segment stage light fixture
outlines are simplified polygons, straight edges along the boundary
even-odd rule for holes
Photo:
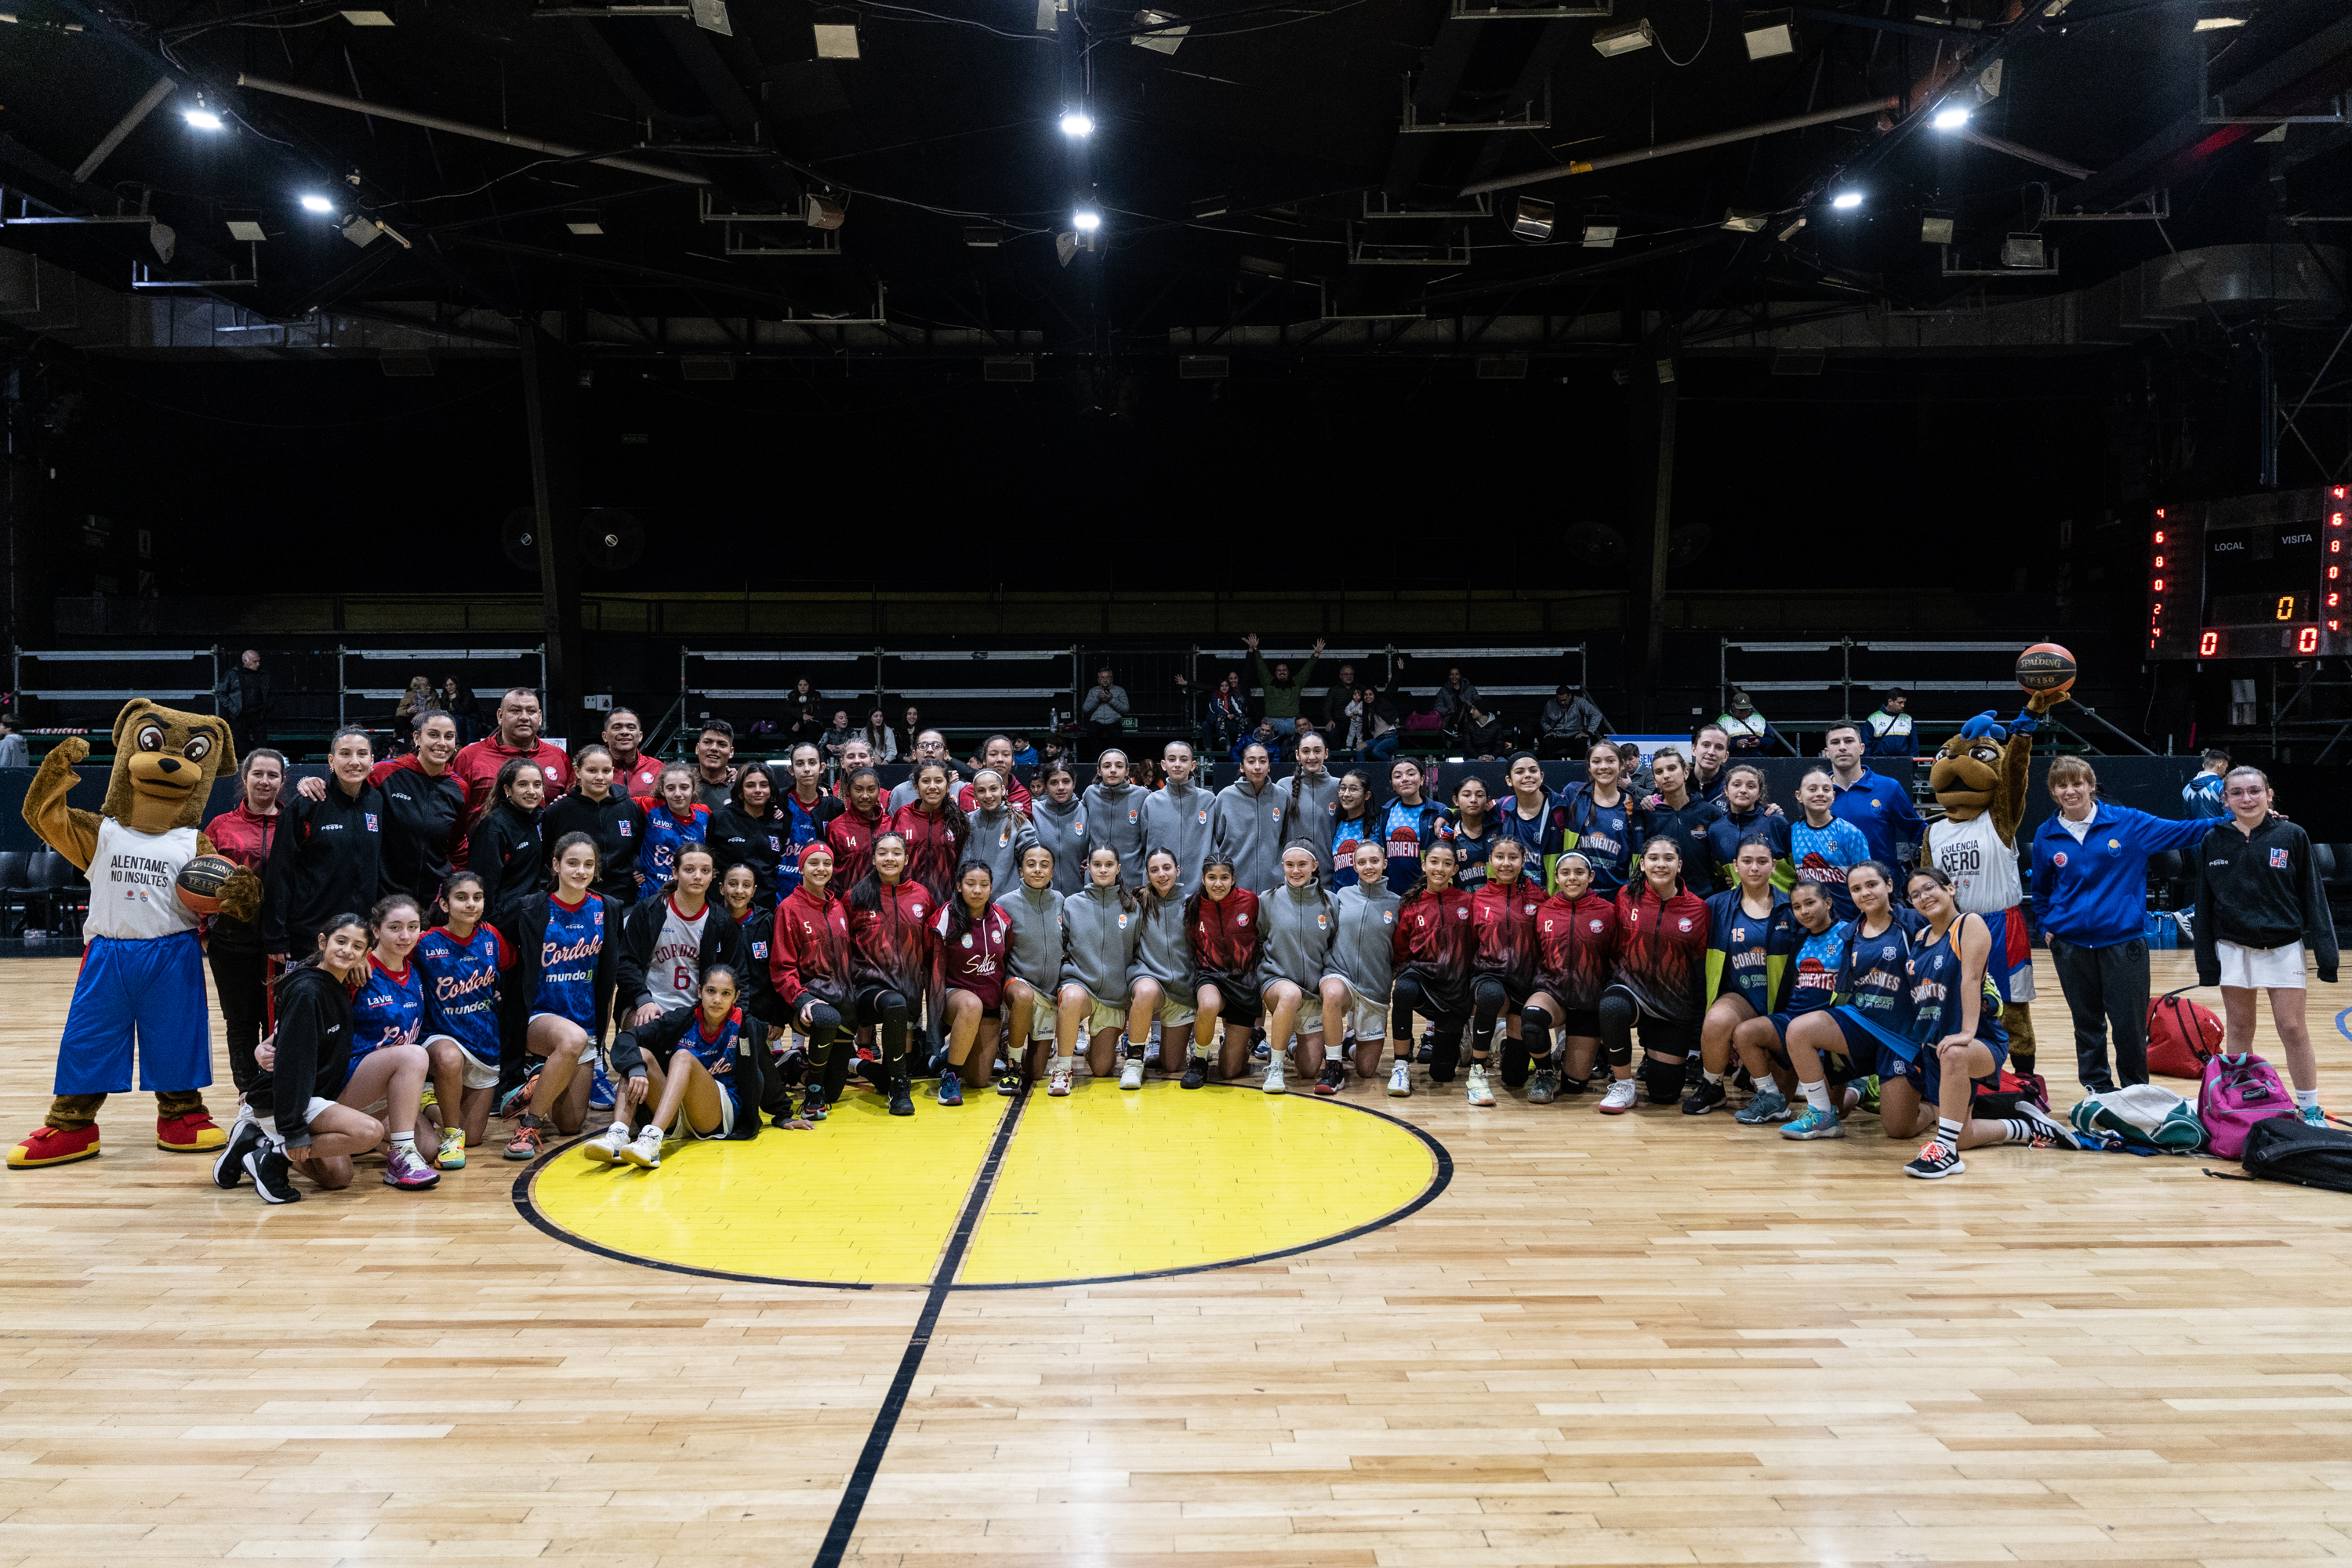
[[[1948,246],[1953,242],[1955,231],[1955,219],[1948,215],[1927,214],[1922,216],[1920,239],[1924,243]]]
[[[2199,33],[2233,28],[2245,26],[2246,18],[2231,16],[2201,17],[2195,22],[2192,31]]]
[[[806,195],[804,205],[804,221],[810,228],[819,230],[839,229],[845,221],[845,204],[837,195],[811,192]]]
[[[181,110],[184,122],[193,129],[208,132],[217,132],[226,129],[226,121],[222,116],[206,105],[200,92],[193,104]]]
[[[1580,237],[1581,246],[1590,248],[1610,248],[1614,247],[1620,235],[1620,221],[1617,214],[1602,203],[1588,207],[1583,222]]]
[[[381,9],[343,9],[340,14],[351,25],[357,26],[394,26],[394,21],[388,12]]]
[[[299,204],[305,211],[320,215],[331,214],[335,209],[335,204],[331,198],[316,194],[305,194],[299,197]]]
[[[1748,60],[1753,61],[1790,54],[1795,51],[1792,11],[1783,9],[1748,14],[1743,18],[1742,26]]]
[[[966,225],[963,230],[964,242],[968,247],[985,248],[1002,247],[1004,231],[993,225]]]
[[[1155,30],[1132,36],[1129,41],[1137,46],[1171,55],[1175,53],[1189,32],[1189,26],[1173,26],[1179,19],[1171,14],[1147,9],[1135,14],[1134,22],[1137,26]]]
[[[1727,230],[1746,233],[1760,233],[1770,216],[1768,213],[1750,209],[1727,208],[1721,227]]]
[[[816,57],[820,58],[856,59],[860,58],[858,31],[855,21],[842,22],[820,22],[813,24]]]
[[[2011,233],[2005,237],[2000,258],[2002,267],[2024,269],[2038,269],[2046,268],[2046,252],[2044,243],[2040,235],[2029,233]]]
[[[1838,193],[1832,198],[1831,204],[1833,209],[1840,211],[1851,211],[1858,209],[1862,205],[1864,198],[1861,191],[1846,190]]]
[[[1944,132],[1957,132],[1966,125],[1971,115],[1971,110],[1964,104],[1950,103],[1937,110],[1932,118],[1931,124],[1934,129]]]
[[[1546,243],[1550,240],[1555,227],[1554,205],[1549,201],[1522,196],[1517,199],[1510,233],[1514,237],[1531,243]]]
[[[227,220],[226,226],[232,239],[239,242],[251,243],[264,242],[267,237],[260,223],[253,220]]]
[[[602,223],[587,218],[567,220],[565,226],[570,233],[575,236],[599,236],[604,233]]]
[[[1102,220],[1099,213],[1091,209],[1080,208],[1074,214],[1073,222],[1074,227],[1078,233],[1091,235],[1100,228]]]
[[[1073,138],[1082,139],[1090,136],[1095,127],[1094,121],[1083,110],[1072,109],[1064,112],[1059,121],[1060,129],[1065,134]]]
[[[1618,26],[1596,30],[1592,37],[1592,47],[1604,57],[1615,57],[1651,47],[1655,41],[1654,30],[1645,17]]]

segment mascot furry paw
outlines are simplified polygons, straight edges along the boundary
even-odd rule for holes
[[[157,1092],[157,1146],[172,1152],[200,1152],[222,1147],[226,1136],[207,1113],[200,1090],[211,1083],[209,1026],[197,918],[178,898],[176,880],[188,861],[214,848],[199,831],[215,780],[236,764],[227,721],[135,700],[123,707],[114,725],[115,761],[106,798],[96,815],[67,805],[88,743],[70,738],[46,755],[25,800],[24,817],[40,837],[87,874],[91,887],[86,950],[61,1040],[51,1109],[44,1125],[11,1150],[6,1164],[18,1169],[72,1163],[100,1153],[97,1115],[108,1093],[130,1091],[135,1043],[142,1088]],[[242,868],[221,889],[221,909],[247,920],[259,910],[260,883]]]
[[[2063,691],[2034,693],[2016,719],[2004,726],[1991,710],[1977,715],[1941,747],[1931,768],[1930,788],[1944,815],[1927,830],[1928,860],[1951,879],[1958,909],[1983,916],[1991,929],[1992,943],[1987,972],[2002,998],[2001,1023],[2009,1034],[2014,1071],[2032,1073],[2035,1051],[2030,1005],[2035,992],[2016,839],[2024,811],[2033,734],[2041,717],[2067,698]]]

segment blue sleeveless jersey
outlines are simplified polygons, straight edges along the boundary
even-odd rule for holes
[[[498,931],[485,921],[462,942],[445,928],[434,928],[422,937],[412,962],[422,970],[426,1034],[448,1036],[478,1062],[494,1065],[499,1060],[499,976],[512,962],[511,955]]]
[[[595,1016],[594,981],[605,937],[604,900],[592,894],[576,909],[569,908],[551,893],[549,919],[541,955],[537,998],[532,1010],[562,1017],[588,1031],[593,1030]]]
[[[1908,960],[1909,1002],[1914,1013],[1913,1039],[1930,1045],[1961,1030],[1962,1019],[1964,963],[1954,939],[1963,921],[1984,917],[1963,914],[1958,917],[1941,939],[1929,942],[1922,939]],[[2001,1001],[1989,972],[1982,979],[1975,1037],[1990,1046],[2005,1046],[2008,1037],[2000,1021]]]
[[[1845,963],[1847,943],[1853,929],[1850,923],[1837,921],[1817,936],[1796,927],[1801,937],[1793,962],[1785,973],[1778,1010],[1793,1016],[1831,1005],[1837,994],[1839,980]]]
[[[423,998],[418,970],[414,959],[399,974],[385,969],[371,953],[366,980],[353,1000],[352,1010],[352,1063],[354,1068],[365,1056],[383,1046],[414,1036],[423,1014]]]
[[[1865,935],[1859,920],[1851,926],[1845,963],[1839,977],[1838,991],[1848,996],[1848,1004],[1875,1026],[1898,1037],[1909,1037],[1911,1016],[1908,966],[1912,936],[1924,923],[1915,912],[1899,909],[1887,927],[1876,936]]]

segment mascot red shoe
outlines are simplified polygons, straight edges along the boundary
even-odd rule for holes
[[[209,1020],[197,918],[178,897],[177,878],[191,859],[214,850],[196,826],[205,816],[214,781],[236,764],[227,721],[135,700],[123,708],[114,725],[115,762],[105,801],[96,815],[66,805],[89,745],[77,736],[47,754],[24,801],[24,817],[42,839],[87,873],[91,889],[83,959],[60,1044],[53,1102],[45,1125],[9,1151],[7,1166],[23,1169],[89,1160],[100,1152],[97,1115],[108,1094],[130,1091],[135,1043],[141,1086],[157,1095],[156,1145],[170,1152],[204,1152],[223,1147],[226,1136],[207,1113],[201,1089],[212,1083]],[[243,920],[257,912],[262,889],[251,871],[240,868],[220,889],[220,909]]]
[[[1930,772],[1930,789],[1945,814],[1927,827],[1927,860],[1951,879],[1958,909],[1984,916],[1993,936],[1987,971],[2002,998],[2001,1021],[2009,1035],[2014,1072],[2032,1073],[2035,1049],[2029,1004],[2035,995],[2032,954],[2017,852],[2017,835],[2024,812],[2033,735],[2040,718],[2067,698],[2063,690],[2032,694],[2017,718],[2004,727],[1990,710],[1972,718],[1941,747]]]

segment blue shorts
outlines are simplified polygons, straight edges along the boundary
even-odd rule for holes
[[[131,1089],[135,1038],[141,1089],[169,1091],[200,1089],[212,1084],[209,1021],[201,941],[195,930],[150,939],[91,938],[78,976],[60,1042],[53,1094],[75,1095],[124,1092]]]
[[[1882,1050],[1877,1060],[1877,1072],[1883,1082],[1900,1080],[1911,1083],[1924,1103],[1939,1104],[1940,1077],[1939,1059],[1931,1049],[1915,1047],[1913,1055],[1906,1059],[1891,1051]],[[1976,1089],[1990,1091],[1997,1089],[2000,1073],[2010,1053],[2005,1041],[1979,1037],[1979,1041],[1993,1054],[1993,1070],[1973,1080]]]
[[[1889,1054],[1897,1060],[1896,1076],[1902,1072],[1899,1065],[1918,1049],[1916,1044],[1872,1021],[1863,1011],[1850,1005],[1839,1005],[1831,1010],[1844,1037],[1846,1058],[1859,1068],[1867,1064],[1874,1064]],[[1881,1077],[1888,1076],[1873,1066]]]

